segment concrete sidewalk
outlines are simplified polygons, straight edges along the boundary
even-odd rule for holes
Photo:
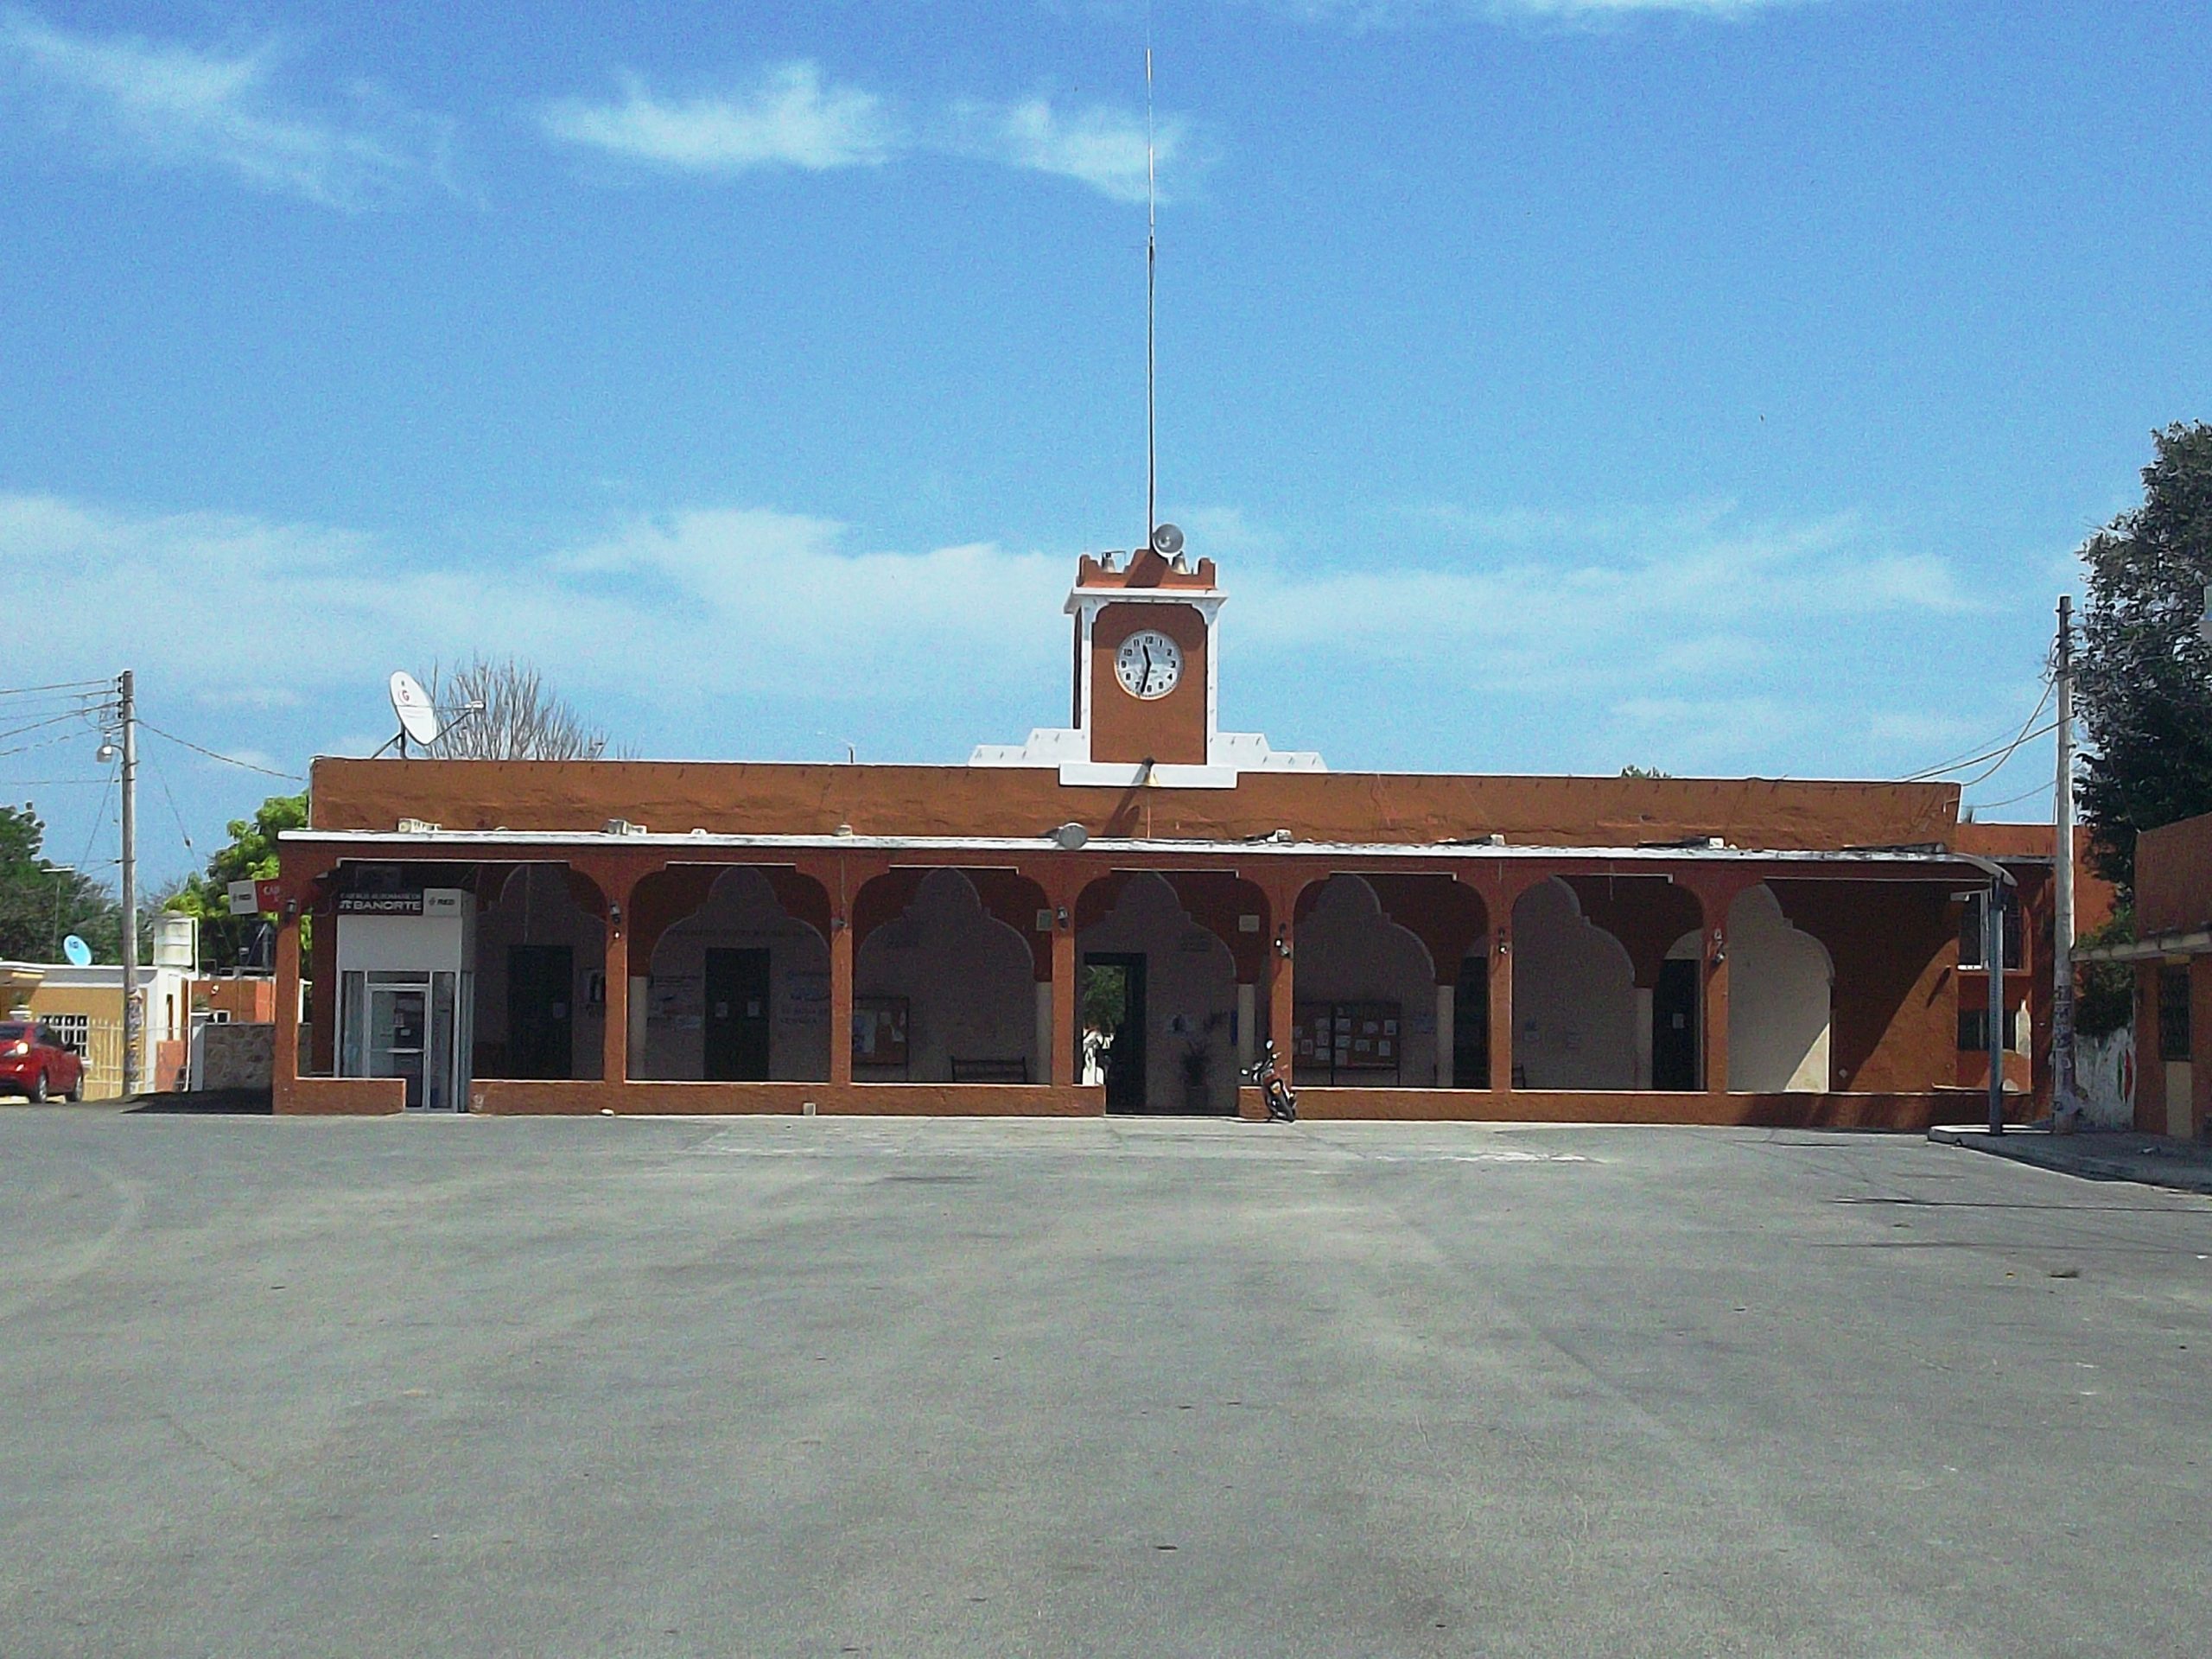
[[[2212,1194],[2212,1142],[2130,1132],[2099,1131],[2054,1136],[2047,1128],[2010,1128],[2000,1137],[1973,1127],[1936,1127],[1928,1133],[1931,1141],[1984,1152],[2044,1168],[2091,1179],[2127,1181],[2195,1193]]]

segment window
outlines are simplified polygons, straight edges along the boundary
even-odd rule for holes
[[[2190,972],[2187,967],[2163,968],[2159,973],[2158,1019],[2159,1057],[2164,1061],[2187,1061],[2191,1058]]]
[[[1957,1047],[1961,1052],[1988,1052],[1988,1015],[1986,1007],[1961,1011],[1959,1015]],[[2003,1022],[2005,1050],[2009,1052],[2022,1052],[2018,1020],[2013,1016],[2018,1011],[2008,1011],[2008,1016]]]
[[[1958,959],[1961,968],[1978,969],[1984,968],[1984,918],[1986,905],[1986,893],[1978,893],[1965,905],[1961,918]],[[2021,914],[2018,890],[2007,887],[2004,894],[2005,938],[2004,943],[2004,966],[2007,971],[2019,970],[2023,966]]]
[[[81,1058],[87,1054],[89,1045],[89,1015],[83,1014],[58,1014],[49,1016],[46,1023],[50,1028],[55,1043]]]

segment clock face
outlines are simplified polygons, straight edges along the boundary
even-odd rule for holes
[[[1141,699],[1150,700],[1166,696],[1178,686],[1182,671],[1182,652],[1173,640],[1156,630],[1144,629],[1129,635],[1119,646],[1116,658],[1116,678],[1126,691]]]

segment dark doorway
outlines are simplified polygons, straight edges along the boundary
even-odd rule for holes
[[[709,1081],[762,1081],[770,1076],[770,952],[765,949],[709,949],[705,952],[703,1076]]]
[[[1651,1083],[1655,1090],[1694,1091],[1699,1087],[1700,964],[1696,960],[1669,959],[1662,962],[1653,998]]]
[[[1490,1081],[1490,1058],[1488,957],[1470,955],[1461,963],[1453,999],[1452,1085],[1463,1089],[1488,1089]]]
[[[568,1078],[572,1075],[574,970],[571,948],[564,945],[513,945],[509,948],[507,963],[507,1076],[518,1078]]]
[[[1108,1111],[1141,1113],[1147,1109],[1146,1079],[1146,959],[1142,954],[1093,954],[1084,957],[1081,999],[1077,1006],[1082,1027],[1077,1040],[1103,1056]]]

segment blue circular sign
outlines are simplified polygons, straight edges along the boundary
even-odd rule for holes
[[[63,940],[63,952],[68,963],[74,967],[82,968],[92,964],[93,957],[90,946],[80,937],[72,934]]]

